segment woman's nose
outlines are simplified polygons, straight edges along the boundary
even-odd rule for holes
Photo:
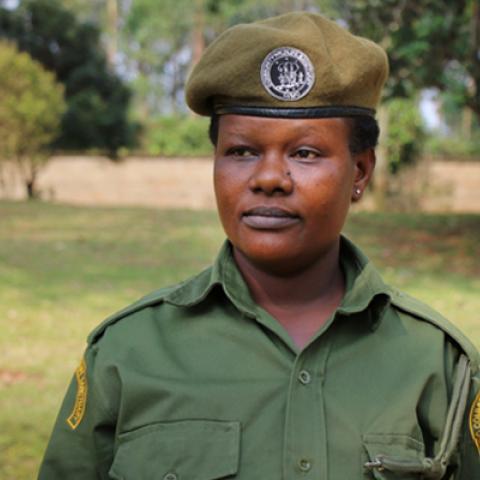
[[[249,187],[253,192],[258,193],[262,192],[269,196],[274,194],[285,195],[292,193],[293,189],[293,180],[286,161],[281,155],[275,153],[266,155],[259,159],[256,167],[249,181]]]

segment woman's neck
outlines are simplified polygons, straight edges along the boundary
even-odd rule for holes
[[[249,288],[254,300],[282,324],[295,342],[297,346],[303,347],[308,341],[328,319],[342,301],[345,288],[345,283],[339,261],[339,243],[319,259],[305,267],[281,276],[254,264],[239,251],[234,248],[234,258]]]

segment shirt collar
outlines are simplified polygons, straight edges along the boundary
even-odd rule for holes
[[[341,240],[340,260],[342,268],[344,272],[346,283],[346,292],[341,304],[336,313],[346,316],[366,313],[372,329],[375,330],[378,326],[385,310],[390,303],[392,291],[390,286],[385,283],[377,270],[361,250],[348,239],[342,235]]]
[[[227,239],[222,246],[213,265],[195,276],[181,283],[170,291],[164,298],[165,302],[178,306],[190,306],[198,304],[206,299],[215,286],[221,286],[226,296],[232,300],[238,307],[252,302],[248,289],[235,263],[230,242]]]
[[[381,320],[382,314],[390,302],[391,290],[389,286],[385,284],[377,270],[364,254],[350,240],[342,236],[340,253],[341,265],[345,275],[346,285],[346,292],[337,313],[344,316],[349,316],[367,311],[372,329],[376,328]],[[235,263],[230,242],[226,240],[223,245],[213,265],[193,278],[182,283],[168,293],[165,297],[165,302],[180,306],[192,306],[205,300],[216,286],[221,287],[224,293],[239,310],[248,316],[255,317],[257,307],[251,296],[247,286]]]

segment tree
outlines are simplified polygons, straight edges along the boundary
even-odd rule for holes
[[[389,160],[388,167],[391,174],[395,174],[404,166],[415,162],[420,154],[423,143],[425,139],[425,131],[422,119],[418,109],[416,98],[394,98],[385,103],[390,117],[395,120],[389,124],[388,136],[386,142],[387,155]]]
[[[154,0],[136,0],[131,6],[126,16],[124,27],[121,33],[121,46],[126,58],[127,68],[132,78],[133,87],[136,94],[136,103],[137,111],[142,121],[146,121],[154,113],[163,112],[176,113],[183,103],[180,99],[190,62],[191,54],[190,48],[191,42],[190,32],[194,29],[195,9],[196,3],[186,0],[165,0],[161,2]]]
[[[449,0],[358,0],[354,2],[346,0],[337,0],[336,5],[340,15],[347,23],[354,33],[370,38],[384,47],[389,57],[390,73],[384,96],[386,100],[397,98],[415,98],[420,89],[433,87],[441,91],[455,90],[460,93],[465,105],[469,104],[474,108],[474,99],[473,90],[468,86],[480,81],[480,71],[474,66],[478,61],[478,19],[474,6],[478,0],[460,0],[453,2]],[[384,104],[380,112],[381,128],[390,138],[395,130],[398,134],[403,127],[404,132],[393,140],[387,138],[378,149],[378,167],[375,182],[377,202],[382,206],[389,189],[389,174],[410,163],[421,145],[421,134],[415,144],[405,144],[395,155],[387,144],[397,143],[412,133],[407,127],[409,122],[399,122]],[[480,101],[478,111],[480,115]]]
[[[46,70],[26,53],[19,53],[16,47],[3,41],[0,44],[0,117],[0,162],[10,161],[16,166],[25,185],[28,198],[36,197],[36,181],[38,172],[48,159],[49,155],[49,146],[59,133],[61,117],[65,109],[64,94],[63,86],[56,82],[54,75]]]
[[[305,9],[318,11],[319,7],[326,8],[333,0],[265,0],[260,3],[256,0],[162,0],[136,0],[130,4],[130,8],[125,8],[125,2],[119,3],[123,18],[120,34],[120,48],[124,55],[128,72],[133,79],[137,112],[142,121],[146,121],[153,113],[186,113],[186,108],[183,98],[183,90],[188,73],[201,56],[203,50],[220,32],[237,23],[247,22],[297,9]]]
[[[92,23],[78,21],[73,12],[63,7],[59,0],[22,0],[14,11],[0,7],[0,35],[14,41],[22,51],[26,51],[49,70],[55,73],[57,79],[65,85],[66,100],[68,107],[62,119],[62,130],[55,146],[66,149],[76,149],[95,148],[107,150],[111,156],[115,156],[118,149],[132,143],[133,130],[128,118],[130,92],[123,82],[108,66],[105,53],[101,46],[99,28]]]
[[[388,87],[388,97],[408,96],[420,88],[434,87],[440,91],[451,91],[480,119],[480,0],[386,0],[381,2],[377,0],[358,0],[354,2],[339,0],[336,5],[354,32],[367,36],[383,45],[389,55],[391,71]]]
[[[402,97],[409,96],[419,88],[434,87],[444,90],[450,88],[452,75],[460,69],[474,73],[476,52],[479,46],[477,36],[478,26],[475,19],[474,5],[478,0],[460,0],[453,2],[449,0],[387,0],[380,2],[376,0],[358,0],[354,2],[340,0],[337,4],[341,14],[355,33],[366,36],[382,45],[389,55],[390,73],[387,96],[392,97]],[[477,79],[480,81],[480,71]]]

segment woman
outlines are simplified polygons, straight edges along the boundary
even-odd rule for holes
[[[220,218],[228,239],[213,266],[185,283],[155,292],[107,320],[90,335],[87,350],[64,401],[40,473],[40,479],[218,479],[222,478],[255,479],[319,478],[331,480],[433,478],[463,480],[480,478],[479,354],[460,332],[430,308],[386,285],[368,259],[341,232],[350,204],[360,199],[373,174],[378,128],[373,116],[388,69],[385,53],[373,43],[354,36],[320,15],[294,13],[229,29],[210,46],[190,76],[186,100],[195,112],[212,117],[210,134],[215,146],[214,184]]]

